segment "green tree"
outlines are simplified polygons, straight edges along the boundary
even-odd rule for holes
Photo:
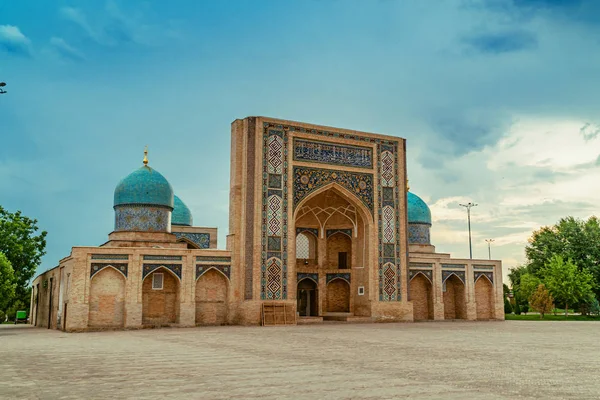
[[[504,303],[504,310],[505,314],[511,314],[513,311],[512,304],[511,306],[510,302],[508,298],[505,298]]]
[[[15,295],[15,288],[16,286],[14,272],[12,267],[10,263],[4,254],[0,252],[0,310],[4,310],[12,301]]]
[[[561,219],[556,225],[544,227],[534,232],[526,248],[527,266],[528,271],[543,279],[542,271],[550,262],[555,255],[559,255],[565,260],[569,259],[581,269],[587,270],[594,276],[596,297],[600,297],[600,221],[595,217],[591,217],[586,221],[570,217]]]
[[[594,279],[592,275],[589,271],[585,270],[580,271],[577,266],[570,260],[565,261],[560,255],[555,255],[550,261],[540,272],[544,277],[544,281],[549,291],[556,300],[564,304],[565,310],[565,316],[568,316],[568,305],[589,299],[592,293]]]
[[[516,266],[518,267],[511,268],[508,275],[509,280],[513,291],[518,289],[521,280],[521,276],[529,272],[526,266]]]
[[[520,283],[518,289],[520,295],[525,299],[529,300],[532,294],[537,290],[539,285],[540,285],[541,281],[538,277],[530,273],[526,273],[520,276]]]
[[[539,284],[536,290],[529,299],[529,301],[533,309],[534,309],[540,313],[540,319],[544,319],[543,318],[545,314],[553,309],[553,304],[554,300],[549,292],[546,288],[544,284]]]
[[[6,257],[12,266],[14,272],[15,294],[13,301],[20,301],[27,306],[30,300],[27,296],[29,283],[41,261],[42,256],[45,254],[46,238],[47,232],[43,231],[39,232],[37,224],[38,221],[22,215],[20,211],[12,213],[0,206],[0,250]]]

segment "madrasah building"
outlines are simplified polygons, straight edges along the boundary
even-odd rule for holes
[[[175,194],[170,183],[144,159],[143,165],[119,182],[114,193],[115,226],[106,243],[96,247],[75,247],[56,267],[38,276],[33,282],[30,321],[37,326],[72,331],[163,326],[289,324],[327,321],[504,320],[501,260],[452,259],[449,254],[437,253],[430,242],[431,214],[427,204],[407,189],[406,141],[402,138],[261,117],[248,117],[231,123],[231,166],[229,231],[225,250],[217,250],[217,228],[194,227],[191,210]]]

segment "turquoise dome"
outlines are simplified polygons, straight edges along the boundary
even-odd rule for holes
[[[407,192],[408,214],[408,223],[427,224],[431,225],[431,213],[429,208],[425,202],[418,196],[410,192]]]
[[[192,226],[193,222],[192,214],[190,210],[187,206],[179,197],[175,195],[174,198],[174,209],[172,213],[171,221],[172,225],[177,225]]]
[[[174,206],[174,196],[173,189],[169,182],[157,171],[145,165],[130,174],[119,182],[114,193],[114,206],[127,205],[147,205],[168,207],[172,209]]]

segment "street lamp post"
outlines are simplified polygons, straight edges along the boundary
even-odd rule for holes
[[[472,252],[471,233],[470,214],[470,209],[473,207],[477,206],[477,204],[470,202],[466,204],[459,204],[459,205],[464,207],[467,209],[468,215],[468,223],[469,241],[470,259],[472,259]]]
[[[489,260],[491,260],[491,243],[495,241],[494,239],[488,239],[484,240],[488,243],[488,250]]]
[[[0,94],[8,93],[7,92],[7,91],[3,89],[6,85],[6,83],[4,82],[0,82]]]

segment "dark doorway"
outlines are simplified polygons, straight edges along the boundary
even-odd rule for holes
[[[338,255],[338,268],[341,269],[347,269],[347,264],[348,266],[347,259],[347,252],[339,252]]]
[[[318,300],[317,302],[318,295],[317,284],[311,279],[303,279],[298,283],[297,298],[297,309],[300,317],[314,316],[318,316]]]
[[[64,303],[62,323],[62,330],[65,331],[66,331],[67,317],[67,303]]]
[[[49,281],[50,281],[49,286],[49,300],[48,319],[48,329],[51,329],[52,313],[52,303],[53,297],[52,299],[53,283],[53,278],[50,278]]]

